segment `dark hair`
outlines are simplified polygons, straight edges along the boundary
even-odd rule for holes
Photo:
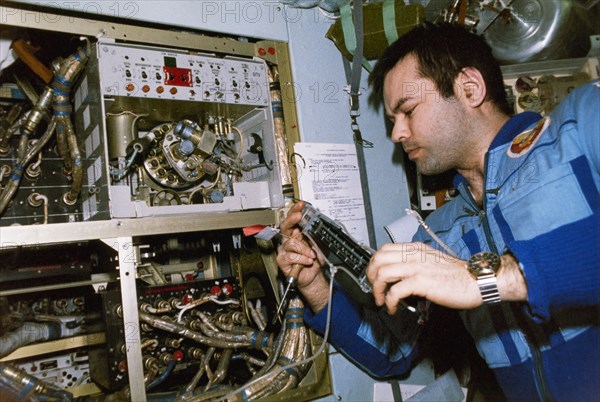
[[[369,83],[373,89],[373,95],[379,103],[383,96],[383,85],[385,76],[399,61],[411,53],[416,57],[419,67],[420,76],[430,79],[435,83],[437,89],[444,98],[449,98],[455,95],[454,90],[454,83],[457,76],[464,68],[469,67],[477,69],[482,75],[486,85],[487,91],[486,99],[493,103],[500,111],[510,115],[512,111],[507,101],[500,66],[493,56],[491,48],[482,37],[468,31],[463,26],[447,23],[436,23],[426,22],[416,27],[393,43],[387,48],[374,67],[369,76]]]

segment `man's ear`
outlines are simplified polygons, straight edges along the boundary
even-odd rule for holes
[[[471,107],[478,107],[482,105],[486,97],[487,91],[486,84],[480,71],[472,67],[465,67],[458,75],[455,81],[455,91],[459,98]]]

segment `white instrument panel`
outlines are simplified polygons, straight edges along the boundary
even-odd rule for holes
[[[102,96],[121,96],[158,99],[182,100],[260,106],[269,106],[269,87],[267,71],[264,62],[252,60],[231,58],[217,58],[206,55],[192,54],[167,49],[163,50],[154,48],[125,46],[109,43],[98,45],[98,54],[102,92]]]

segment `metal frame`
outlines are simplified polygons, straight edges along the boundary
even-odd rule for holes
[[[59,243],[72,241],[114,238],[125,236],[138,236],[154,234],[163,234],[238,228],[257,224],[270,225],[278,222],[278,213],[274,210],[267,209],[265,210],[186,215],[107,220],[103,221],[62,223],[43,225],[0,227],[0,247],[4,247]]]
[[[232,39],[211,37],[189,32],[168,31],[160,29],[136,26],[131,24],[126,24],[108,21],[94,20],[93,16],[86,18],[60,13],[55,9],[24,5],[23,9],[16,6],[0,6],[0,23],[4,25],[83,35],[99,38],[105,37],[116,40],[149,43],[156,45],[162,45],[172,48],[181,48],[213,53],[234,53],[238,55],[251,56],[255,55],[255,47],[253,43],[238,41]],[[22,15],[26,12],[26,18]]]
[[[51,244],[87,240],[100,240],[114,249],[118,256],[118,273],[122,297],[124,322],[132,324],[131,331],[127,333],[126,346],[131,400],[145,400],[142,354],[139,346],[140,338],[135,279],[136,271],[137,252],[133,244],[133,237],[174,233],[193,232],[238,228],[257,224],[270,225],[278,223],[283,217],[283,211],[275,209],[193,214],[181,215],[39,225],[0,227],[0,247],[14,247],[41,244]],[[0,6],[0,21],[1,25],[91,36],[108,40],[157,45],[209,53],[220,53],[261,58],[278,66],[285,120],[286,135],[289,143],[288,156],[294,143],[300,141],[298,118],[296,112],[296,97],[291,70],[288,43],[267,40],[253,43],[191,32],[178,32],[135,25],[135,21],[129,24],[98,20],[60,13],[60,10],[29,5],[21,5],[13,3]],[[270,401],[293,399],[304,400],[325,395],[332,391],[326,352],[313,361],[314,365],[301,387],[264,399]],[[322,340],[312,333],[313,344],[317,347]],[[297,180],[293,180],[294,196],[298,194]],[[27,19],[22,15],[27,12]]]

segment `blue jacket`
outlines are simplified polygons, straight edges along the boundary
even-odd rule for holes
[[[480,251],[511,252],[519,262],[528,287],[528,303],[502,303],[459,312],[481,355],[495,374],[509,401],[600,401],[600,81],[577,88],[544,120],[536,113],[526,112],[511,118],[496,136],[486,155],[485,187],[483,208],[477,206],[463,181],[459,177],[458,196],[428,216],[427,223],[463,260]],[[377,325],[339,289],[333,295],[330,342],[371,374],[383,377],[404,374],[420,355],[419,335],[421,330],[409,313],[401,313],[394,325],[400,328],[401,338],[397,346],[390,334],[381,335]],[[318,333],[325,330],[325,309],[315,315],[307,309],[305,319]],[[441,249],[421,228],[413,239]]]

